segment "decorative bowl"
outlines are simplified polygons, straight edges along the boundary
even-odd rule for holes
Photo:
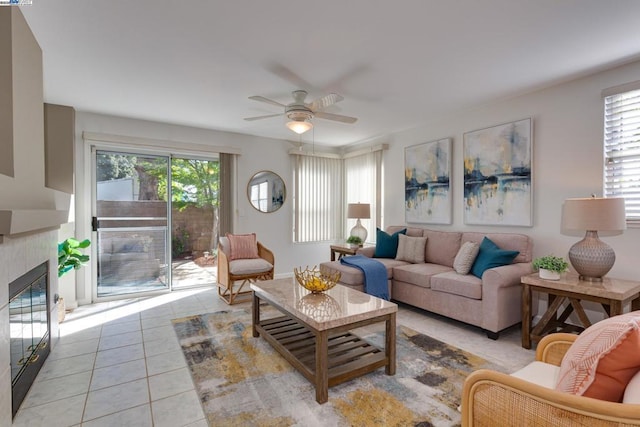
[[[328,290],[334,287],[337,283],[341,276],[340,272],[332,273],[318,270],[316,266],[311,269],[307,266],[304,270],[300,269],[294,268],[294,274],[299,284],[313,293],[320,293]]]

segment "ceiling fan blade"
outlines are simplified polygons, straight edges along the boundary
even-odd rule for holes
[[[349,124],[357,122],[357,118],[342,115],[334,114],[320,111],[314,113],[315,117],[316,117],[329,120],[337,121],[345,123],[349,123]]]
[[[249,99],[262,102],[281,107],[285,108],[285,105],[267,98],[260,96],[250,96]]]
[[[253,121],[258,120],[275,117],[280,116],[281,116],[285,113],[280,113],[276,114],[267,115],[252,117],[244,118],[245,121]]]
[[[343,100],[344,99],[342,96],[335,93],[332,93],[315,100],[308,105],[311,110],[316,111],[320,111],[334,104]]]

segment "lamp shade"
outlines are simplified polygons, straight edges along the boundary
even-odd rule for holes
[[[563,209],[562,220],[562,226],[563,230],[574,231],[604,231],[608,234],[620,234],[626,227],[625,202],[623,198],[574,198],[565,200]]]
[[[347,214],[348,218],[355,219],[353,218],[362,219],[366,219],[370,218],[370,204],[354,203],[356,204],[348,204],[348,210]]]
[[[301,120],[293,120],[286,123],[286,126],[291,130],[298,134],[302,134],[306,132],[312,128],[313,127],[312,123],[307,121]]]

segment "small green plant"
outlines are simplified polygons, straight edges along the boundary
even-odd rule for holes
[[[89,255],[86,255],[80,250],[88,247],[90,244],[90,240],[86,239],[82,241],[79,241],[74,238],[68,238],[58,244],[58,277],[60,277],[66,273],[73,269],[78,269],[84,265],[89,261]]]
[[[361,245],[363,242],[361,238],[357,236],[349,236],[347,240],[345,241],[349,244],[357,245]]]
[[[537,269],[543,269],[548,270],[559,273],[563,273],[567,270],[569,265],[564,258],[558,257],[551,255],[541,257],[533,260],[533,267]]]

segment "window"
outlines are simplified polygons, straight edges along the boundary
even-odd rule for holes
[[[348,203],[370,203],[371,218],[361,221],[368,231],[367,241],[374,242],[376,226],[380,226],[382,191],[382,151],[389,147],[385,144],[377,146],[351,152],[343,155],[331,154],[311,154],[296,150],[289,151],[293,155],[294,169],[294,242],[339,241],[343,242],[356,221],[346,219],[346,208]]]
[[[268,182],[264,180],[264,182],[251,185],[251,202],[253,206],[257,206],[261,212],[268,212],[267,204],[268,198]]]
[[[629,225],[640,226],[640,88],[640,82],[636,82],[634,90],[612,93],[616,88],[604,91],[604,149],[605,153],[604,180],[604,197],[625,197],[627,221]],[[623,88],[629,86],[624,84]]]
[[[379,197],[378,197],[381,179],[381,167],[382,151],[377,151],[345,158],[344,162],[345,174],[345,184],[346,194],[345,207],[349,203],[370,203],[371,218],[361,220],[362,225],[366,228],[368,233],[367,238],[367,242],[375,242],[376,238],[376,226],[379,225],[380,208]],[[356,219],[347,219],[345,223],[344,236],[348,236],[351,229],[355,224]]]
[[[334,240],[341,239],[343,234],[343,226],[344,210],[342,202],[343,196],[342,158],[333,157],[309,156],[311,155],[294,155],[295,191],[294,207],[295,211],[294,242],[308,242]]]

